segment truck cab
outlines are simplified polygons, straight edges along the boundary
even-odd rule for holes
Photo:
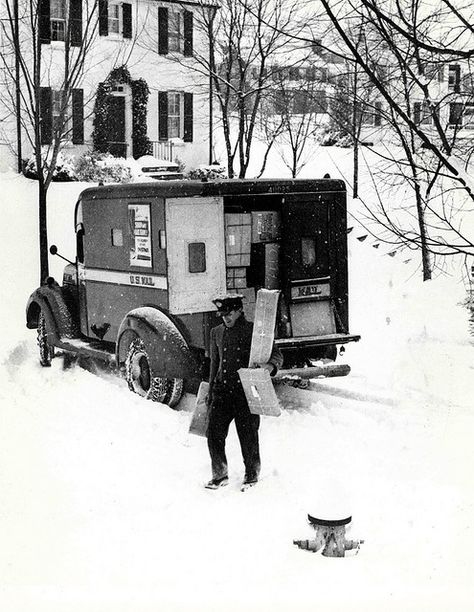
[[[335,359],[337,346],[360,338],[348,330],[348,295],[346,193],[343,181],[323,179],[319,180],[273,180],[181,181],[103,186],[87,189],[81,195],[75,209],[76,261],[65,268],[62,287],[51,281],[31,295],[27,308],[27,325],[41,331],[44,355],[56,348],[109,361],[125,373],[130,389],[152,399],[177,405],[184,389],[194,390],[199,381],[207,376],[210,330],[219,323],[211,300],[226,293],[243,294],[246,318],[252,320],[258,288],[277,289],[280,294],[275,340],[285,356],[285,367],[306,367],[319,358]]]

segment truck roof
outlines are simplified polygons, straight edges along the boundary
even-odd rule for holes
[[[235,195],[250,195],[270,193],[280,194],[304,192],[346,192],[345,183],[338,179],[229,179],[216,181],[192,181],[188,180],[170,181],[157,181],[142,183],[116,184],[88,188],[82,192],[80,198],[83,200],[148,197],[159,197],[168,198],[173,197]]]

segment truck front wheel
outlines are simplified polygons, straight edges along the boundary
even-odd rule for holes
[[[43,367],[47,367],[51,366],[51,362],[54,355],[54,347],[50,345],[48,341],[46,320],[43,312],[41,309],[38,320],[37,335],[37,344],[39,349],[39,353],[40,363]]]
[[[147,399],[169,405],[171,407],[175,407],[179,402],[182,396],[183,390],[183,379],[175,378],[171,379],[167,378],[154,376],[146,349],[144,343],[139,337],[131,342],[128,350],[125,365],[125,376],[130,390]]]

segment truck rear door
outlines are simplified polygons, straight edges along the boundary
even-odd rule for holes
[[[326,199],[320,194],[294,194],[285,197],[282,206],[282,273],[291,327],[291,334],[294,338],[332,334],[336,333],[336,326],[332,301],[333,297],[331,261],[330,208]]]

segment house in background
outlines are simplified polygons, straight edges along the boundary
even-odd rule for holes
[[[209,161],[211,147],[210,136],[212,132],[209,120],[210,89],[208,76],[198,69],[195,55],[207,55],[207,35],[200,27],[202,11],[216,11],[216,5],[203,3],[199,0],[176,1],[134,0],[119,2],[112,0],[39,0],[39,15],[38,24],[42,56],[40,102],[42,143],[47,147],[58,132],[61,107],[64,102],[62,87],[67,49],[66,39],[70,41],[70,53],[85,51],[82,75],[67,101],[67,125],[63,131],[63,153],[77,155],[92,149],[108,151],[117,156],[128,157],[151,153],[160,158],[181,160],[188,169]],[[0,141],[9,145],[0,148],[0,154],[9,156],[9,164],[15,167],[16,131],[14,116],[10,108],[9,119],[0,125]],[[33,152],[28,136],[23,128],[22,141],[23,159]],[[86,50],[80,44],[87,39],[89,43]],[[29,44],[24,33],[21,44]]]

